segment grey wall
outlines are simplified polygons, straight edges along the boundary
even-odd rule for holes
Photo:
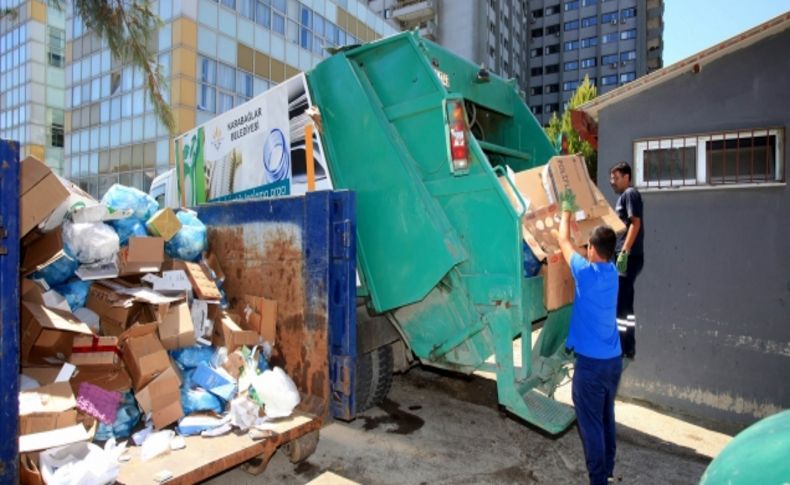
[[[782,186],[736,189],[642,192],[645,209],[645,268],[637,283],[637,359],[624,375],[620,393],[718,423],[726,429],[736,429],[790,406],[790,189]],[[633,141],[638,138],[759,127],[784,127],[784,171],[788,170],[787,134],[790,129],[790,30],[763,40],[704,66],[699,74],[688,73],[602,110],[599,117],[599,180],[605,193],[614,201],[615,196],[607,184],[609,167],[618,161],[633,159]]]

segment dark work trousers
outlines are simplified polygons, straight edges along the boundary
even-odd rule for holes
[[[630,315],[635,315],[634,310],[634,301],[635,297],[634,286],[636,279],[643,269],[644,261],[644,255],[640,254],[631,254],[628,259],[628,263],[625,275],[619,275],[619,285],[617,305],[617,318],[625,319]]]
[[[575,366],[572,387],[572,397],[577,417],[578,427],[583,446],[587,468],[591,485],[606,484],[608,476],[613,473],[616,449],[614,402],[622,370],[622,357],[608,359],[594,359],[578,355]]]

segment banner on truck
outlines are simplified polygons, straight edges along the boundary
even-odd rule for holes
[[[206,202],[248,198],[262,198],[304,194],[307,189],[307,175],[305,137],[305,126],[311,120],[305,112],[312,104],[303,72],[276,86],[233,109],[222,114],[177,138],[174,143],[179,190],[187,207]],[[320,135],[314,129],[313,146],[316,190],[332,189],[332,185],[324,156]]]

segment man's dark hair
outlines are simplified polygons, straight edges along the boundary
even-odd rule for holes
[[[610,227],[603,225],[599,225],[593,229],[590,238],[590,243],[595,249],[599,256],[606,261],[610,261],[613,257],[615,252],[616,238],[615,232]]]
[[[611,168],[610,173],[619,172],[623,176],[628,175],[630,180],[632,180],[632,170],[630,164],[624,161],[615,165]]]

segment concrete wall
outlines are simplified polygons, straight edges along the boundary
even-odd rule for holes
[[[624,374],[620,393],[721,424],[726,428],[738,428],[790,406],[790,189],[784,187],[755,187],[739,189],[644,191],[646,265],[637,283],[637,360]],[[633,159],[633,141],[639,138],[748,128],[784,127],[784,171],[788,170],[787,134],[790,129],[790,29],[740,50],[703,67],[699,74],[686,74],[602,110],[599,119],[599,165],[598,178],[607,197],[616,198],[608,184],[608,170],[616,161]]]

